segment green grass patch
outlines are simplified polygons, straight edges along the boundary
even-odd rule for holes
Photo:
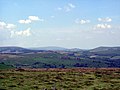
[[[51,70],[45,71],[25,71],[7,70],[1,70],[0,73],[0,90],[46,90],[55,90],[53,89],[60,90],[120,90],[120,71],[102,71],[88,72],[89,71],[84,72],[70,71],[49,71]],[[111,74],[108,75],[108,72],[110,73],[111,72]],[[117,77],[114,77],[115,76]]]

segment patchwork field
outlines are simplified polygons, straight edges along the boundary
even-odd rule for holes
[[[54,69],[50,68],[52,69],[18,69],[4,70],[0,70],[0,90],[120,90],[120,68],[85,68],[61,69]]]

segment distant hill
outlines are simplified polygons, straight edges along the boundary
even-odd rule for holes
[[[105,55],[120,55],[120,47],[99,47],[89,50],[90,53],[93,53]]]
[[[120,47],[98,47],[93,49],[87,50],[85,50],[77,48],[73,48],[69,49],[61,47],[51,46],[46,47],[42,47],[28,48],[30,49],[26,48],[18,47],[14,46],[11,46],[7,47],[0,47],[0,53],[25,53],[34,52],[45,51],[43,50],[48,51],[48,50],[57,51],[77,51],[75,52],[79,51],[77,52],[82,51],[88,52],[87,51],[89,52],[87,53],[103,53],[104,55],[104,53],[108,54],[112,53],[111,54],[115,53],[120,55]]]
[[[98,48],[91,49],[90,52],[94,52],[107,51],[111,51],[120,50],[120,47],[96,47]]]
[[[50,46],[46,47],[39,47],[31,48],[29,49],[36,50],[54,50],[52,51],[61,50],[67,50],[67,48],[59,47],[53,46]]]
[[[85,51],[85,50],[77,48],[73,48],[71,49],[66,50],[69,51],[75,51],[73,52],[81,51]]]
[[[25,48],[12,46],[8,46],[10,47],[0,47],[0,53],[27,53],[33,51]]]
[[[58,47],[50,47],[34,48],[34,50],[30,49],[23,48],[19,47],[0,47],[0,67],[7,67],[8,65],[13,66],[16,68],[67,68],[84,67],[93,67],[100,68],[111,67],[115,67],[120,68],[120,47],[99,47],[94,49],[86,50],[82,50],[78,48],[69,49]],[[21,53],[23,54],[18,54]]]

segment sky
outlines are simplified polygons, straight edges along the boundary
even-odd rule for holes
[[[86,49],[93,48],[101,46],[109,46],[113,47],[116,46],[120,46],[120,0],[0,0],[0,46],[10,46],[31,47],[37,47],[56,46],[68,48],[77,48]]]

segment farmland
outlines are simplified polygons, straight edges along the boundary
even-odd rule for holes
[[[11,66],[15,68],[79,68],[83,67],[94,68],[119,68],[120,66],[120,48],[118,47],[99,47],[94,49],[86,50],[77,49],[59,50],[31,50],[23,48],[17,47],[1,47],[0,50],[0,66],[3,65]]]
[[[120,69],[118,68],[76,68],[62,69],[56,68],[58,69],[50,68],[48,69],[46,68],[42,69],[17,69],[1,70],[0,73],[0,90],[120,90]]]

